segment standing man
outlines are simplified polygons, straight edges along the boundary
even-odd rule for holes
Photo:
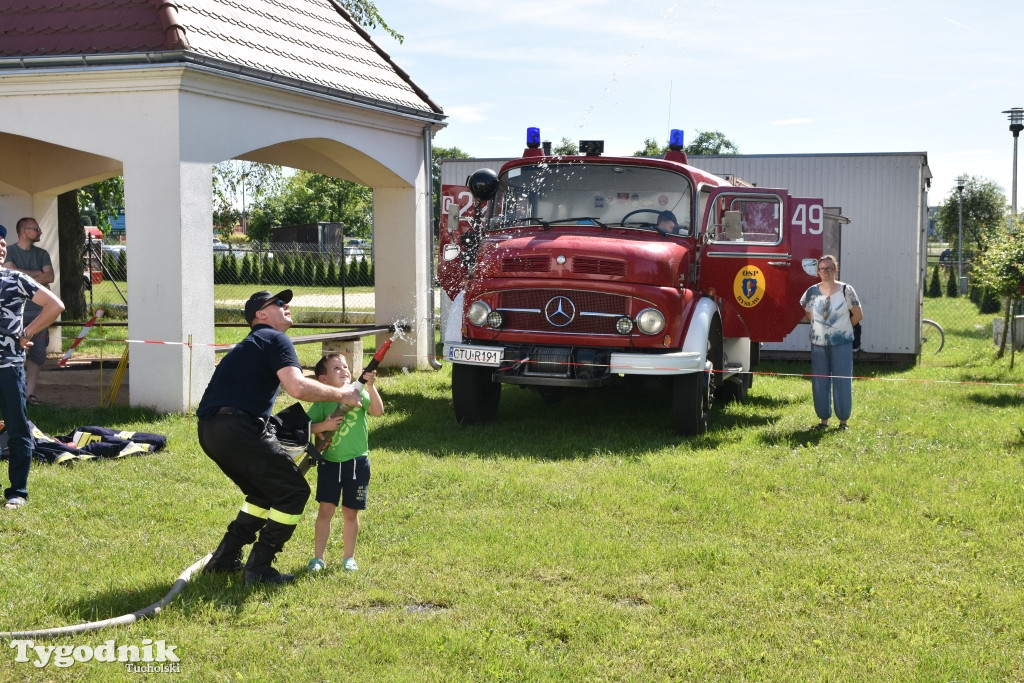
[[[30,217],[23,217],[16,223],[17,242],[8,246],[8,252],[3,267],[12,270],[17,270],[31,277],[38,283],[48,289],[55,279],[50,255],[46,250],[36,245],[40,240],[43,233],[36,220]],[[32,336],[32,344],[27,353],[27,362],[25,366],[27,404],[33,406],[42,403],[35,395],[36,384],[42,367],[46,360],[46,352],[49,342],[48,325]],[[26,328],[38,317],[42,308],[30,300],[25,304],[24,315],[24,324]]]
[[[276,294],[266,291],[254,293],[245,304],[244,316],[252,331],[219,362],[197,409],[199,442],[204,451],[245,494],[245,502],[204,569],[206,573],[243,571],[242,582],[281,584],[294,579],[293,574],[282,574],[270,565],[292,534],[310,494],[310,488],[303,475],[277,440],[270,418],[280,387],[296,399],[307,401],[332,401],[357,406],[361,404],[361,393],[352,385],[333,387],[303,376],[291,339],[284,333],[293,325],[289,305],[293,291],[287,289]],[[255,542],[244,568],[241,563],[243,546]]]
[[[0,268],[0,407],[8,434],[10,487],[4,490],[4,509],[16,509],[24,505],[28,499],[27,484],[33,448],[33,439],[29,431],[25,399],[25,351],[32,348],[34,336],[49,326],[64,309],[63,303],[51,292],[23,273],[6,268],[7,258],[6,228],[0,225],[0,261],[6,265]],[[23,325],[23,310],[29,301],[37,305],[41,310],[29,325]]]

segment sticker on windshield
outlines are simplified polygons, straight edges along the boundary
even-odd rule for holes
[[[742,306],[749,308],[756,306],[763,298],[765,291],[765,277],[763,273],[758,267],[751,265],[746,265],[738,271],[734,281],[734,294],[737,302]]]

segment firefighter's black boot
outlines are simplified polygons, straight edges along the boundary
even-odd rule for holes
[[[251,515],[245,512],[239,512],[238,516],[229,525],[226,533],[217,549],[213,552],[212,556],[203,569],[203,573],[221,573],[240,572],[244,568],[241,559],[243,547],[255,541],[258,533],[265,523],[265,519]]]
[[[294,574],[284,574],[272,567],[273,560],[295,529],[295,525],[285,525],[273,520],[268,520],[251,551],[244,569],[242,577],[243,582],[249,584],[282,584],[294,580]]]

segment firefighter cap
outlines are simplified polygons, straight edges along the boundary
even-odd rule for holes
[[[0,239],[6,239],[7,235],[7,231],[6,227],[1,224],[0,225]]]
[[[264,290],[254,293],[247,301],[244,308],[244,316],[247,323],[251,325],[255,317],[257,311],[261,309],[271,302],[278,300],[287,303],[291,301],[293,294],[292,289],[286,289],[276,294],[272,294],[270,291]]]

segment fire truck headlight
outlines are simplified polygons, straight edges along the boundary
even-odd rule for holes
[[[467,318],[474,326],[483,327],[487,322],[488,316],[491,311],[490,307],[483,301],[474,301],[469,307],[467,311]]]
[[[660,333],[665,328],[665,317],[659,310],[652,308],[648,308],[641,311],[638,315],[636,319],[638,329],[645,334],[652,335]]]
[[[498,311],[491,311],[487,316],[487,324],[492,328],[497,329],[501,329],[504,323],[504,319],[502,313]]]
[[[616,320],[615,328],[618,333],[622,335],[629,335],[633,328],[633,321],[627,316],[622,316]]]

